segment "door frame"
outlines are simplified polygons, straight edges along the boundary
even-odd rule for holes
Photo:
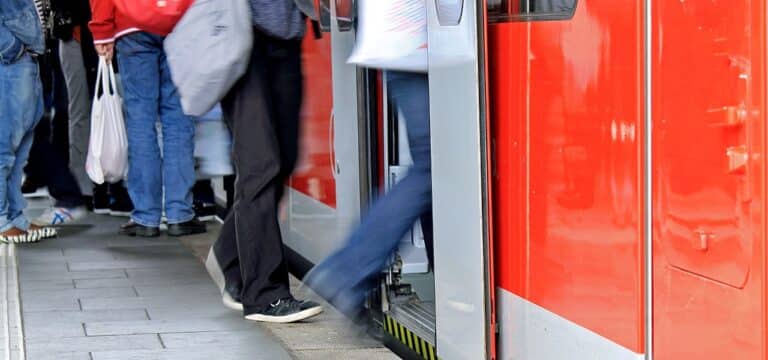
[[[489,177],[489,149],[486,77],[486,0],[427,0],[429,43],[429,83],[432,151],[433,199],[433,213],[435,245],[434,254],[436,309],[437,320],[436,329],[437,350],[441,359],[491,359],[495,357],[495,316],[493,311],[495,286],[492,282],[491,211]]]

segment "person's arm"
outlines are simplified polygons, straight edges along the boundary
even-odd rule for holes
[[[25,45],[5,26],[0,23],[0,62],[4,64],[9,64],[17,61],[25,54]]]
[[[94,44],[99,55],[107,57],[110,62],[113,55],[116,28],[115,21],[115,6],[112,0],[90,0],[92,16],[89,26],[94,39]]]

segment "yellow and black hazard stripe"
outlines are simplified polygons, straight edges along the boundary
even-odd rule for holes
[[[439,360],[435,346],[424,340],[389,316],[385,314],[384,321],[384,326],[386,331],[393,337],[398,340],[410,349],[426,360]]]

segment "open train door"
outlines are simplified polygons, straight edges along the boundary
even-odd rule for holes
[[[436,328],[436,345],[440,359],[495,359],[495,318],[493,308],[492,256],[490,225],[489,149],[485,58],[486,48],[485,0],[427,0],[429,28],[429,66],[433,188],[433,205],[435,248],[434,253]]]

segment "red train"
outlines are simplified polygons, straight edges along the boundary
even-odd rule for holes
[[[429,265],[420,225],[415,226],[382,278],[381,291],[370,299],[371,307],[382,314],[380,323],[393,340],[424,359],[659,359],[768,359],[766,212],[766,2],[762,0],[723,1],[669,0],[645,1],[584,0],[425,0],[429,11],[430,101],[432,123],[435,261]],[[294,178],[284,217],[286,242],[293,256],[314,264],[336,248],[378,190],[397,180],[409,163],[398,115],[387,102],[381,73],[345,63],[355,42],[353,0],[322,1],[309,4],[319,22],[305,40],[306,94],[303,139],[305,156]]]

